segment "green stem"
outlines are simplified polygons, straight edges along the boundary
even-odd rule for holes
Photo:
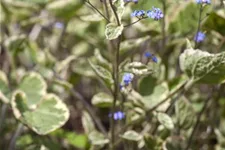
[[[116,106],[116,102],[118,98],[119,88],[119,53],[121,40],[121,36],[119,36],[116,40],[117,44],[114,56],[113,65],[113,70],[114,86],[113,103],[113,105],[111,109],[111,113],[114,114],[115,112]],[[110,149],[113,150],[115,149],[115,144],[114,146],[115,138],[115,122],[113,117],[112,116],[110,120],[111,128],[111,136]],[[109,3],[112,10],[116,19],[118,27],[119,26],[121,25],[119,17],[117,13],[114,5],[113,4],[112,0],[109,0]],[[110,43],[113,44],[113,42]]]
[[[15,150],[16,139],[19,137],[23,130],[23,124],[21,123],[19,123],[17,127],[16,131],[12,138],[10,142],[9,149],[10,150]]]
[[[89,0],[84,1],[87,3],[96,11],[108,22],[110,22],[110,20],[105,16],[104,15],[104,14],[99,11]]]

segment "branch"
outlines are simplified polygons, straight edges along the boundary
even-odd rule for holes
[[[110,22],[110,20],[105,16],[104,15],[104,14],[99,11],[89,0],[85,0],[86,4],[87,3],[96,11],[108,22]]]

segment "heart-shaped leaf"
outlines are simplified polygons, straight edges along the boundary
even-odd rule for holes
[[[69,116],[69,111],[65,104],[56,95],[52,94],[47,94],[40,99],[39,100],[34,106],[33,104],[32,110],[29,106],[29,101],[30,101],[26,95],[25,92],[18,90],[13,95],[11,104],[15,117],[21,121],[38,134],[43,135],[47,134],[52,131],[62,126],[68,120]]]
[[[117,26],[117,25],[113,23],[110,23],[106,25],[105,34],[107,39],[111,40],[115,39],[122,34],[123,28],[124,28],[123,25]]]
[[[27,104],[29,108],[35,107],[39,102],[40,100],[46,93],[47,86],[44,80],[41,75],[38,74],[34,72],[32,72],[27,74],[22,78],[22,79],[19,86],[19,89],[25,93],[27,98],[28,99]]]

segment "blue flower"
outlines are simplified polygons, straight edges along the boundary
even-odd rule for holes
[[[60,22],[56,22],[54,25],[55,29],[56,28],[62,29],[64,26],[64,24]]]
[[[129,85],[129,82],[130,84],[133,79],[134,75],[131,73],[126,73],[123,75],[123,79],[122,80],[125,85],[125,86]]]
[[[153,62],[157,63],[158,61],[157,57],[152,54],[149,52],[145,52],[144,56],[145,54],[145,57],[150,58],[151,58]]]
[[[120,111],[118,111],[113,114],[113,119],[116,120],[121,120],[125,117],[125,113]],[[112,114],[109,114],[109,117],[112,117]]]
[[[155,56],[153,56],[152,59],[153,62],[157,63],[158,61],[157,57]]]
[[[145,57],[149,58],[153,55],[149,52],[145,52],[144,56],[145,54]]]
[[[153,20],[158,20],[164,17],[164,15],[160,9],[161,8],[156,8],[154,6],[152,10],[148,10],[147,12],[147,16],[150,18],[155,19]]]
[[[145,11],[143,10],[135,10],[132,14],[131,12],[131,17],[143,17],[145,15]]]
[[[195,36],[194,40],[198,43],[203,41],[205,38],[205,34],[202,32],[198,32]]]
[[[211,0],[196,0],[196,3],[200,4],[204,4],[205,3],[206,4],[210,4],[211,2]]]

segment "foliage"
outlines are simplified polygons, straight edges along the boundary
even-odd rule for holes
[[[0,149],[41,149],[58,150],[62,149],[105,150],[178,150],[213,149],[220,150],[225,149],[225,39],[225,21],[224,2],[205,0],[180,1],[158,0],[102,0],[98,1],[90,0],[0,0],[0,23],[1,27],[0,48]]]

